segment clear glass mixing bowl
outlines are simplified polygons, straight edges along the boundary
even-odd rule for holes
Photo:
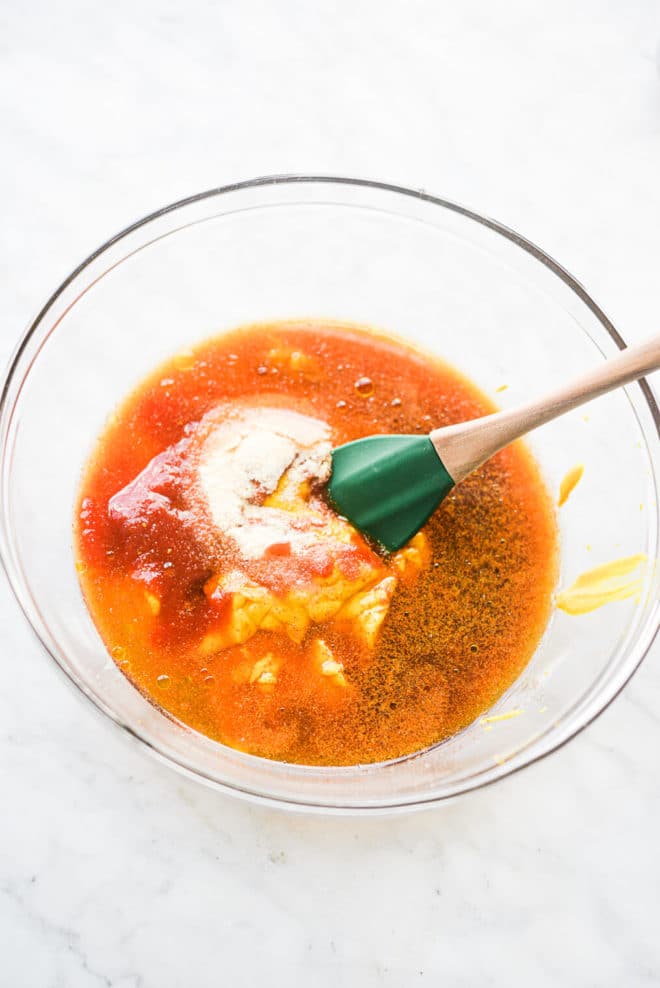
[[[658,619],[658,572],[648,565],[642,595],[575,618],[558,611],[531,663],[493,712],[522,709],[520,716],[488,725],[478,722],[435,748],[390,763],[334,769],[286,765],[243,754],[206,739],[162,714],[134,689],[109,658],[83,604],[72,557],[72,510],[82,465],[113,406],[159,361],[194,341],[250,321],[315,316],[367,323],[410,339],[464,369],[486,392],[494,393],[503,407],[532,397],[616,351],[623,340],[582,287],[543,252],[510,230],[456,205],[421,193],[371,182],[332,178],[276,177],[239,184],[188,198],[141,220],[92,253],[48,300],[16,350],[4,387],[0,416],[1,494],[0,531],[2,555],[16,597],[45,648],[73,684],[109,718],[169,764],[214,787],[291,807],[372,811],[433,803],[492,782],[548,754],[578,732],[611,702],[639,664],[655,636]],[[529,440],[553,489],[568,469],[583,461],[585,476],[560,514],[563,584],[599,563],[644,551],[652,563],[657,558],[659,449],[657,405],[646,382],[606,397],[541,429]]]

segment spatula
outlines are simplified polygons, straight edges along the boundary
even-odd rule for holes
[[[351,442],[335,449],[332,455],[332,472],[328,488],[330,499],[339,513],[390,551],[400,548],[419,530],[451,489],[501,449],[530,431],[590,400],[660,368],[660,336],[644,344],[626,349],[586,375],[536,401],[469,421],[437,429],[426,435],[375,435]]]

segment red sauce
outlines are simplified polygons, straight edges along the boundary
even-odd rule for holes
[[[547,623],[557,568],[555,513],[534,461],[520,442],[505,450],[456,488],[425,526],[432,563],[413,580],[400,579],[374,650],[366,650],[342,624],[312,625],[298,644],[281,632],[259,631],[245,643],[203,656],[199,642],[228,619],[230,598],[217,584],[219,568],[231,568],[231,550],[210,546],[186,497],[192,481],[186,454],[201,417],[219,404],[255,399],[278,404],[328,422],[334,446],[376,432],[421,432],[493,411],[490,401],[453,369],[395,340],[354,327],[320,322],[290,322],[247,327],[211,340],[165,363],[128,398],[104,431],[86,469],[76,513],[76,553],[84,599],[115,662],[143,694],[169,714],[207,736],[260,756],[301,763],[335,765],[385,760],[418,751],[451,735],[483,713],[514,681],[532,655]],[[300,575],[288,541],[273,543],[263,559],[253,561],[249,576],[282,595]],[[320,636],[343,665],[345,684],[320,674],[309,658],[311,643]],[[374,552],[358,535],[337,561],[349,579]],[[267,653],[279,662],[276,684],[256,688],[249,671]],[[321,552],[307,560],[308,576],[326,576],[334,563]]]

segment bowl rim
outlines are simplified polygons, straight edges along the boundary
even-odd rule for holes
[[[592,700],[580,719],[554,741],[535,752],[523,753],[519,763],[508,761],[490,771],[486,778],[482,772],[462,783],[451,793],[409,797],[392,797],[376,803],[326,803],[306,797],[295,799],[242,787],[234,783],[212,778],[164,751],[116,715],[101,698],[65,666],[43,638],[33,621],[23,597],[21,582],[10,561],[4,533],[6,529],[5,500],[0,490],[0,559],[11,590],[26,620],[40,644],[78,696],[82,695],[102,714],[159,760],[187,776],[214,788],[254,802],[301,812],[336,814],[391,813],[425,808],[485,787],[514,774],[557,751],[597,719],[621,693],[646,657],[660,629],[660,612],[656,601],[654,626],[647,620],[635,660],[612,690],[597,701]],[[19,374],[21,359],[45,317],[60,297],[82,272],[110,248],[149,223],[187,206],[234,192],[277,185],[324,184],[372,189],[413,198],[442,208],[471,220],[508,240],[545,266],[565,284],[591,312],[619,349],[628,345],[611,321],[581,283],[564,267],[532,241],[502,223],[451,200],[433,195],[423,190],[370,179],[322,174],[287,173],[261,176],[217,187],[179,199],[147,214],[125,227],[105,241],[76,266],[48,298],[17,342],[7,364],[0,392],[0,422],[6,435],[7,406],[13,383]],[[655,426],[656,436],[660,439],[660,410],[653,390],[646,378],[636,381],[642,392]],[[1,467],[3,474],[6,455],[3,449]]]

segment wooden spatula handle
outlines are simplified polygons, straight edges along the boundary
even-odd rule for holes
[[[430,439],[453,480],[457,483],[502,448],[533,429],[586,402],[655,370],[660,369],[660,336],[645,343],[629,348],[573,382],[539,399],[511,409],[459,424],[435,430],[430,433]]]

